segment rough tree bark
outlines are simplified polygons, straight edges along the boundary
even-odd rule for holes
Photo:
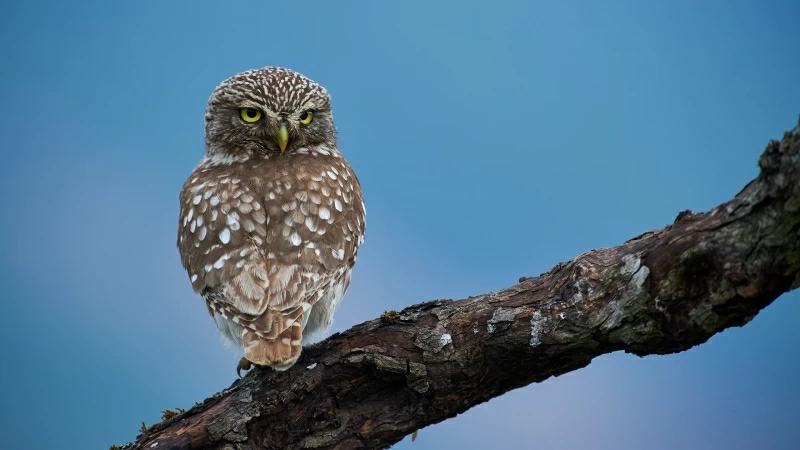
[[[594,357],[619,350],[642,356],[679,352],[704,342],[726,328],[744,325],[777,297],[800,286],[800,126],[777,141],[771,141],[759,159],[760,174],[733,199],[704,213],[681,212],[674,223],[661,230],[647,232],[613,248],[592,250],[537,277],[519,279],[520,283],[502,290],[455,301],[440,300],[414,305],[333,335],[314,348],[305,350],[299,363],[284,373],[255,369],[227,389],[184,412],[148,428],[124,449],[376,449],[389,447],[417,429],[437,423],[510,390],[587,366]]]

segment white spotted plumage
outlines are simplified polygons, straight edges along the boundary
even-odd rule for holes
[[[321,338],[332,321],[333,313],[348,289],[359,246],[364,241],[365,213],[361,189],[357,178],[337,147],[328,93],[324,88],[296,72],[279,68],[266,68],[239,74],[221,83],[210,98],[206,113],[206,155],[188,178],[181,192],[178,246],[193,289],[205,299],[210,314],[222,334],[243,349],[248,361],[281,369],[291,367],[299,356],[301,346]],[[259,128],[238,120],[237,110],[244,108],[259,108],[264,114],[263,126]],[[288,148],[283,152],[277,148],[275,137],[279,126],[290,127]],[[302,127],[295,119],[306,109],[314,109],[314,121]]]

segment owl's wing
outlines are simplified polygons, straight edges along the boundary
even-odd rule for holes
[[[294,181],[296,187],[290,199],[279,199],[271,192],[263,196],[256,196],[252,189],[233,176],[216,175],[212,181],[204,181],[202,177],[190,177],[181,194],[181,219],[178,245],[181,251],[182,262],[188,273],[194,290],[204,296],[212,316],[216,313],[240,325],[246,356],[253,363],[274,365],[278,362],[292,360],[299,356],[303,316],[353,264],[359,240],[353,220],[353,213],[336,206],[341,200],[305,190],[302,179]]]

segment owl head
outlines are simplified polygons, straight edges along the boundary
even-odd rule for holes
[[[335,147],[336,133],[330,103],[330,96],[325,88],[299,73],[282,67],[266,67],[240,73],[225,80],[214,90],[208,102],[205,115],[205,135],[207,155],[212,159],[222,163],[228,162],[243,161],[255,156],[267,156],[291,153],[300,148],[321,145]]]

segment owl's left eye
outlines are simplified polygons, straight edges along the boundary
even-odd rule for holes
[[[313,115],[311,111],[302,111],[299,116],[300,122],[302,124],[306,125],[312,122]]]
[[[257,109],[253,108],[241,108],[240,111],[240,116],[243,121],[250,123],[254,123],[261,119],[262,115],[261,111]]]

